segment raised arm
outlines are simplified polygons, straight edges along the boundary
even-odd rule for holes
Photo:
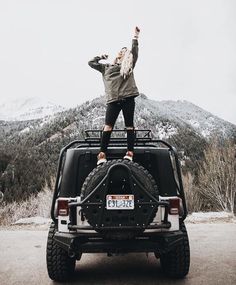
[[[95,69],[101,72],[102,73],[103,73],[105,68],[105,64],[100,63],[99,61],[103,59],[107,59],[108,57],[109,56],[105,54],[101,56],[97,56],[93,58],[93,59],[88,62],[88,64],[90,67]]]
[[[134,36],[132,42],[132,47],[131,51],[133,55],[133,68],[134,68],[138,58],[138,49],[139,51],[138,44],[138,39],[140,31],[140,30],[137,26],[135,29]]]

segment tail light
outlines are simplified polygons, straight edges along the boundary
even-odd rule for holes
[[[169,206],[170,204],[169,210],[169,214],[172,215],[178,215],[180,211],[180,199],[178,198],[172,198],[170,199],[169,200]]]
[[[64,200],[60,199],[62,200],[59,199],[58,202],[58,216],[67,216],[69,215],[69,211],[68,200]]]

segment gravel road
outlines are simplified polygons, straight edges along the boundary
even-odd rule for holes
[[[108,257],[104,254],[84,254],[81,261],[77,262],[75,278],[70,284],[110,284],[154,284],[171,285],[169,284],[199,285],[203,284],[212,285],[236,285],[236,223],[200,223],[198,224],[187,224],[190,241],[191,253],[191,264],[190,271],[187,277],[182,280],[175,280],[166,278],[161,271],[159,260],[155,259],[154,255],[149,254],[148,257],[144,254],[132,254],[116,257]],[[45,251],[47,235],[47,231],[39,230],[19,230],[15,231],[2,229],[0,232],[0,285],[25,284],[37,285],[58,284],[49,280],[46,269]]]

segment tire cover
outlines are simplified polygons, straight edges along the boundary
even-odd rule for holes
[[[81,190],[81,200],[85,199],[96,187],[102,180],[107,173],[111,166],[123,164],[129,167],[132,174],[137,180],[145,189],[149,193],[157,199],[158,199],[159,195],[157,186],[154,179],[151,175],[144,167],[137,163],[131,161],[118,159],[120,160],[111,160],[95,168],[87,177],[84,183]],[[140,230],[136,231],[118,231],[120,230],[114,231],[105,231],[101,231],[105,236],[107,238],[118,239],[122,239],[133,238],[136,234],[140,233]],[[85,215],[89,223],[93,226],[93,223],[91,223],[90,218],[88,214],[87,215],[85,209]],[[156,213],[156,210],[151,217],[149,223],[151,223]],[[118,210],[111,210],[114,211],[120,211]]]

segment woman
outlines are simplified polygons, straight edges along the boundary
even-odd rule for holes
[[[134,98],[139,95],[134,78],[133,72],[138,56],[138,38],[140,30],[137,26],[136,28],[132,42],[132,47],[131,51],[125,47],[121,49],[113,63],[114,64],[103,64],[98,61],[109,58],[107,55],[97,56],[88,62],[89,66],[101,72],[103,76],[103,78],[107,100],[107,106],[105,118],[105,125],[102,132],[100,152],[97,157],[97,165],[106,162],[106,153],[112,131],[120,111],[122,110],[126,129],[127,131],[127,151],[124,158],[132,161],[133,157],[134,143],[135,137],[133,120],[134,116],[135,102]]]

